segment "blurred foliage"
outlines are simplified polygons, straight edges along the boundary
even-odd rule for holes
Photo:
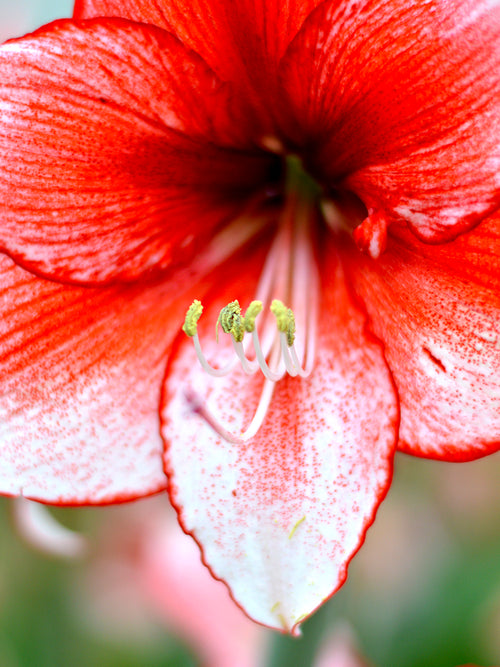
[[[86,562],[60,560],[37,554],[17,538],[10,520],[9,500],[1,499],[0,507],[0,666],[5,667],[86,667],[97,665],[101,667],[194,667],[196,662],[187,649],[166,634],[160,624],[151,623],[151,634],[141,639],[134,633],[127,638],[129,627],[118,637],[106,637],[104,632],[99,634],[91,623],[86,623],[81,606],[80,574]],[[54,512],[75,528],[88,529],[109,517],[109,509],[67,509]]]

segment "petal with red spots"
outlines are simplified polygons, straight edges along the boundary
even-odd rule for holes
[[[305,379],[287,377],[278,382],[264,423],[256,436],[244,443],[233,444],[221,438],[193,409],[193,400],[204,401],[209,411],[233,432],[240,432],[247,426],[256,409],[264,382],[261,376],[247,376],[238,371],[223,378],[213,378],[201,371],[191,340],[180,338],[168,367],[161,412],[167,471],[172,502],[178,508],[181,525],[200,543],[205,561],[215,576],[226,582],[236,602],[257,622],[285,631],[297,632],[299,624],[344,582],[349,561],[361,544],[390,483],[398,423],[398,407],[393,385],[379,344],[364,329],[364,318],[349,298],[339,266],[332,251],[325,274],[317,360],[312,374]],[[215,295],[200,320],[200,337],[209,357],[223,364],[231,352],[215,343],[212,328],[218,313],[216,307],[237,295],[226,290]],[[202,335],[208,325],[211,335]],[[244,299],[253,298],[243,290]]]
[[[86,288],[63,285],[38,278],[18,267],[7,257],[0,255],[0,439],[1,447],[0,492],[9,495],[21,495],[49,503],[74,504],[118,502],[157,492],[166,486],[161,460],[162,444],[159,432],[158,406],[168,347],[182,315],[172,296],[179,293],[179,284],[144,283],[131,287]]]
[[[400,447],[411,454],[449,460],[468,460],[494,452],[500,447],[500,331],[499,327],[500,297],[500,217],[496,215],[484,221],[472,231],[443,246],[430,246],[419,241],[407,230],[394,228],[386,253],[375,261],[364,258],[355,250],[343,254],[349,268],[350,280],[365,304],[373,330],[385,343],[385,354],[398,389],[401,405]]]

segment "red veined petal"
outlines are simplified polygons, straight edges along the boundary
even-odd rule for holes
[[[269,178],[270,159],[252,146],[252,121],[227,84],[222,84],[202,60],[171,35],[159,29],[114,19],[78,23],[63,21],[0,47],[0,246],[18,262],[30,270],[59,279],[90,284],[111,280],[131,280],[141,275],[186,264],[208,242],[215,230],[240,212],[246,197]]]
[[[266,418],[258,434],[245,444],[232,444],[219,437],[193,409],[185,396],[193,390],[231,431],[237,433],[247,426],[255,411],[264,380],[257,376],[247,377],[241,372],[216,380],[201,372],[191,341],[181,338],[173,350],[167,373],[161,415],[170,493],[183,527],[202,547],[204,560],[216,577],[226,581],[236,602],[258,623],[297,634],[299,624],[344,582],[349,561],[360,546],[389,485],[398,424],[397,397],[379,344],[364,329],[364,318],[350,300],[333,250],[328,258],[320,322],[318,359],[312,375],[308,379],[287,378],[278,383]],[[210,326],[212,340],[217,308],[236,295],[242,304],[251,298],[250,287],[236,281],[232,291],[218,292],[200,321],[200,337],[209,358],[224,363],[228,358],[202,335]]]
[[[0,492],[9,495],[21,495],[48,503],[77,504],[117,502],[154,493],[165,487],[166,480],[162,468],[162,444],[159,432],[158,407],[167,351],[178,322],[182,322],[184,303],[177,308],[171,296],[180,292],[179,285],[144,283],[134,286],[87,288],[63,285],[38,278],[18,267],[8,257],[0,255],[0,435],[1,448]]]
[[[223,0],[155,0],[146,2],[142,0],[76,0],[74,16],[80,18],[103,16],[118,16],[138,21],[148,22],[173,32],[185,43],[205,58],[210,65],[224,78],[238,82],[247,75],[255,84],[271,76],[287,47],[310,12],[319,4],[322,0],[290,0],[285,3],[275,0],[240,0],[234,3]]]
[[[284,59],[281,72],[288,99],[282,114],[284,124],[293,106],[302,139],[312,154],[311,167],[329,185],[351,189],[361,198],[369,212],[385,216],[388,222],[404,219],[419,238],[433,243],[452,239],[500,206],[500,3],[487,0],[432,0],[420,3],[409,3],[404,0],[363,0],[354,4],[331,0],[324,3],[310,16]]]
[[[448,460],[468,460],[494,452],[500,447],[500,217],[496,215],[447,245],[432,247],[419,242],[411,233],[400,230],[399,236],[392,235],[386,253],[375,261],[363,258],[355,250],[344,255],[350,266],[350,279],[365,303],[374,332],[386,343],[385,354],[398,388],[401,404],[400,448],[412,454]]]

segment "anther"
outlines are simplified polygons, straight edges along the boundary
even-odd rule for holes
[[[182,329],[187,336],[192,337],[196,335],[197,329],[197,323],[201,316],[203,310],[203,306],[200,301],[195,299],[189,308],[187,312],[185,317],[185,321]]]
[[[235,342],[240,343],[243,341],[245,330],[239,302],[236,300],[221,309],[216,325],[216,338],[219,324],[224,332],[233,336]]]
[[[255,328],[255,321],[257,316],[263,309],[263,305],[261,301],[254,300],[250,303],[245,313],[244,319],[244,323],[245,331],[249,333],[253,332]]]
[[[209,364],[202,351],[197,330],[197,325],[203,311],[203,307],[200,301],[195,299],[187,311],[182,329],[187,336],[192,338],[197,356],[204,370],[211,375],[218,377],[221,377],[228,374],[234,368],[234,363],[232,362],[221,368],[215,368]]]
[[[282,333],[286,333],[287,343],[290,348],[294,344],[296,326],[295,325],[295,320],[292,309],[288,308],[278,299],[273,299],[270,309],[276,319],[278,330]]]

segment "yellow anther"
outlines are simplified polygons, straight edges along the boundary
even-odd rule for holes
[[[288,310],[284,304],[279,299],[274,299],[271,304],[270,309],[276,319],[277,323],[278,330],[281,332],[286,332],[288,328]]]
[[[249,305],[245,313],[244,322],[245,331],[249,333],[253,332],[255,329],[255,320],[258,315],[263,309],[263,305],[261,301],[252,301]]]
[[[224,332],[228,334],[231,334],[236,342],[242,342],[245,332],[243,319],[241,316],[241,309],[238,301],[235,300],[223,308],[220,312],[216,325],[216,331],[217,333],[219,324]]]
[[[187,336],[191,337],[195,336],[197,329],[197,324],[203,310],[203,307],[200,301],[195,299],[189,308],[186,314],[185,321],[182,329]]]
[[[285,306],[279,299],[273,299],[270,309],[276,319],[278,330],[282,333],[286,333],[288,346],[292,346],[294,342],[295,332],[296,329],[293,311]]]

